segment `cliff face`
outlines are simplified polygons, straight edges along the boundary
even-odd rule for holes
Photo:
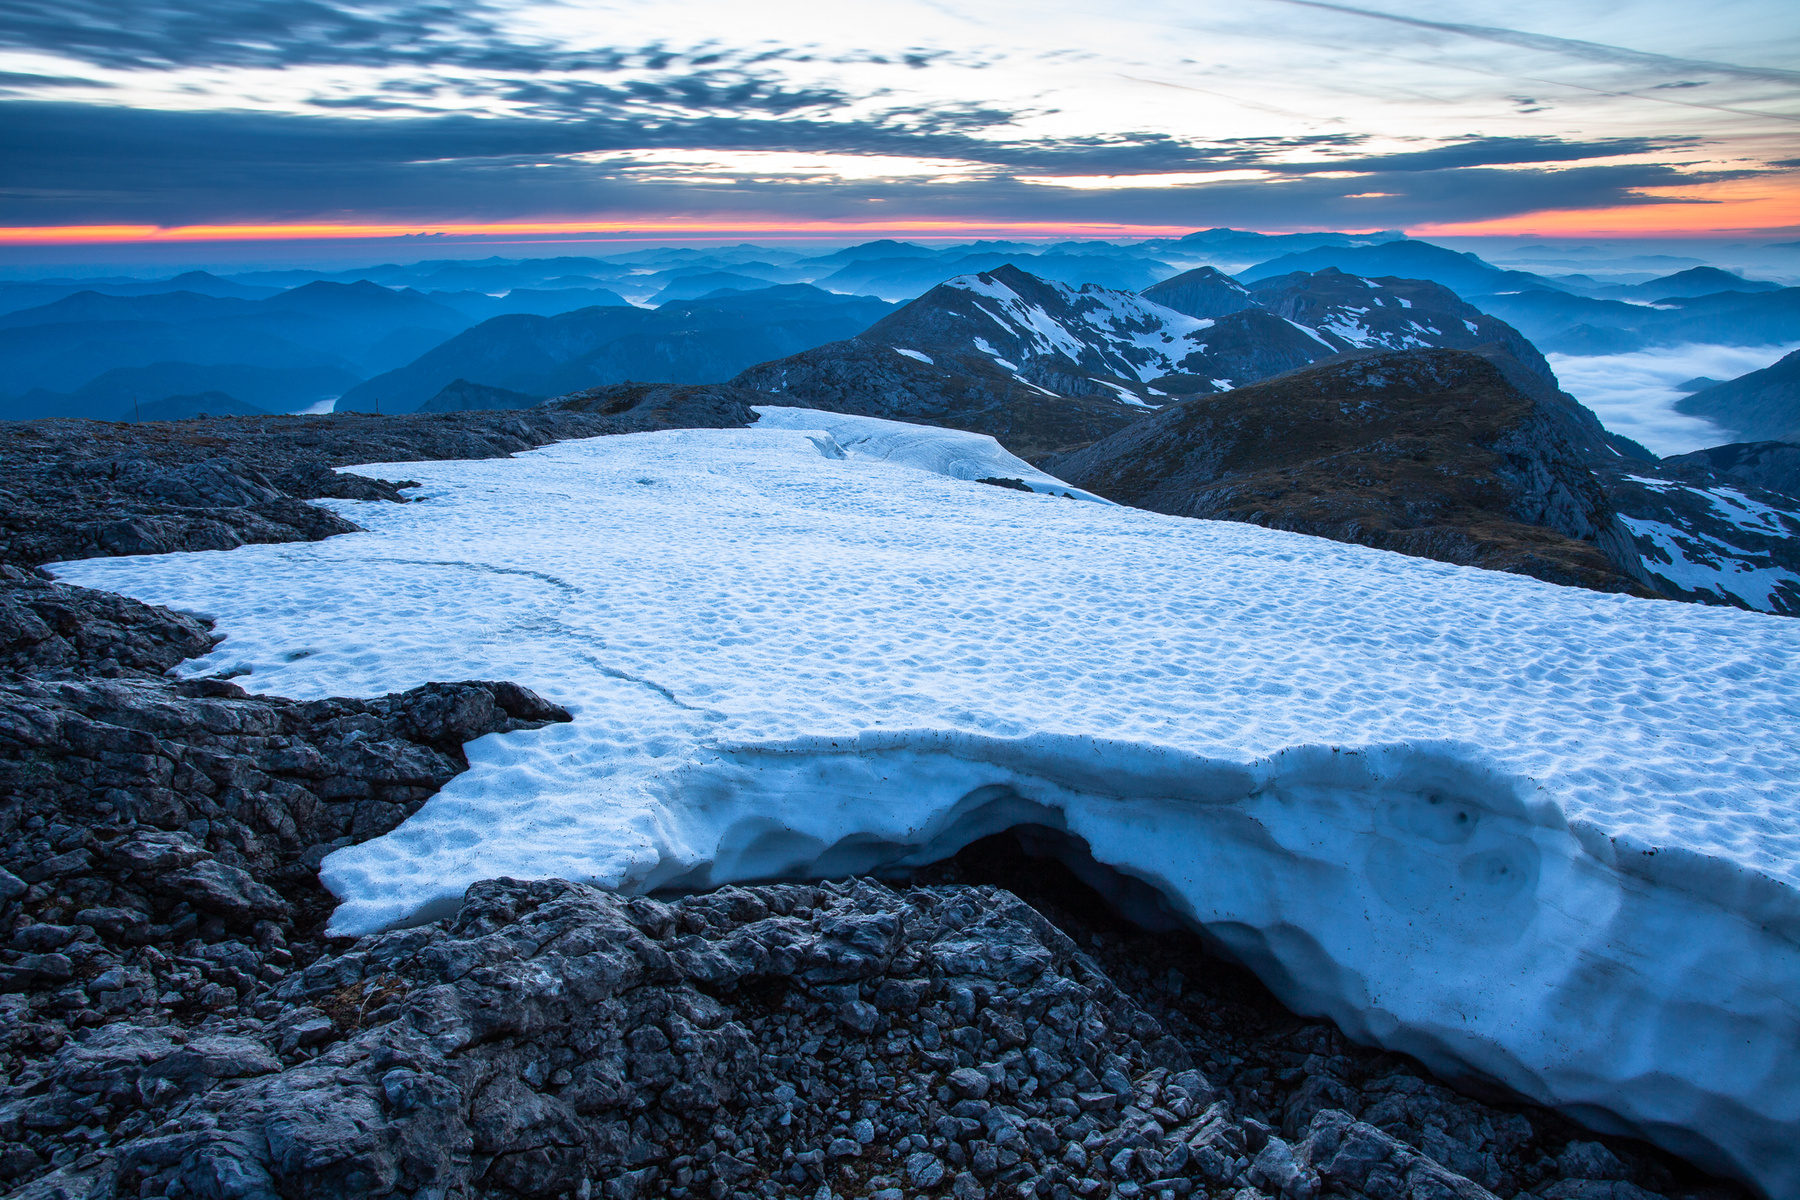
[[[1598,482],[1551,412],[1509,383],[1494,363],[1467,351],[1424,351],[1368,357],[1309,369],[1228,393],[1185,400],[1094,446],[1045,464],[1055,475],[1113,500],[1172,515],[1241,521],[1601,590],[1650,594],[1619,562],[1635,562],[1618,537],[1614,515]]]

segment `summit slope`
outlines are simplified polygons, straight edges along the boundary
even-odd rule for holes
[[[1247,289],[1210,267],[1189,272],[1137,293],[1044,280],[1010,264],[948,280],[855,336],[747,369],[731,381],[807,407],[927,423],[990,434],[1028,460],[1078,449],[1125,427],[1174,395],[1213,394],[1348,352],[1454,347],[1511,357],[1553,391],[1555,378],[1537,351],[1514,330],[1431,282],[1397,279],[1366,280],[1334,270],[1286,275]]]
[[[981,485],[820,446],[821,429],[671,431],[561,444],[504,461],[406,464],[427,504],[333,504],[369,530],[319,543],[62,564],[61,576],[214,617],[226,641],[184,669],[284,695],[376,694],[442,678],[511,678],[575,714],[572,724],[472,742],[470,767],[397,831],[326,860],[344,934],[451,911],[467,883],[494,876],[583,878],[628,891],[907,868],[1006,827],[1036,825],[1149,886],[1161,916],[1207,930],[1299,1011],[1330,1016],[1355,1038],[1412,1054],[1449,1077],[1497,1084],[1789,1196],[1800,1188],[1800,946],[1800,822],[1789,799],[1800,756],[1800,625],[1756,614],[1607,596],[1243,525],[1187,520]]]
[[[1178,516],[1236,520],[1606,591],[1648,593],[1629,533],[1618,523],[1600,484],[1558,421],[1559,411],[1513,387],[1496,366],[1474,353],[1437,350],[1383,354],[1313,367],[1216,396],[1185,399],[1079,453],[1050,460],[1045,467],[1114,501]]]

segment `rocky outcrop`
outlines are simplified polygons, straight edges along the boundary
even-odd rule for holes
[[[321,926],[331,902],[316,881],[317,862],[333,848],[390,830],[467,764],[461,745],[474,737],[568,719],[567,713],[514,684],[486,682],[435,684],[372,700],[293,701],[248,695],[225,680],[170,681],[162,671],[213,644],[203,623],[127,599],[50,582],[0,567],[0,1066],[15,1089],[58,1055],[73,1068],[83,1116],[126,1138],[151,1126],[151,1115],[201,1089],[279,1066],[279,1038],[270,1048],[194,1032],[208,1021],[279,1016],[268,989],[324,951]],[[85,1133],[34,1101],[21,1100],[0,1106],[0,1182],[29,1180],[51,1169],[65,1147],[82,1145]],[[317,1034],[303,1021],[282,1026],[300,1045]],[[129,1069],[125,1083],[88,1084],[112,1069]]]
[[[83,675],[112,679],[127,674],[160,674],[185,659],[207,653],[215,642],[208,627],[197,619],[109,593],[56,583],[10,566],[0,565],[0,677],[30,676],[61,678]]]
[[[363,939],[274,981],[256,1016],[220,1017],[191,1028],[118,1021],[32,1064],[0,1098],[0,1131],[14,1160],[49,1149],[58,1166],[19,1195],[619,1197],[1186,1197],[1484,1200],[1548,1183],[1543,1197],[1581,1196],[1570,1174],[1630,1189],[1634,1178],[1689,1196],[1663,1162],[1459,1098],[1425,1081],[1398,1059],[1359,1052],[1316,1023],[1285,1031],[1293,1063],[1274,1090],[1234,1069],[1226,1038],[1181,1021],[1182,1036],[1114,983],[1084,947],[1012,894],[989,886],[927,885],[896,889],[866,880],[731,888],[678,900],[628,899],[569,882],[499,880],[473,886],[453,919]],[[1257,1102],[1269,1090],[1288,1093],[1279,1117]],[[1154,989],[1165,998],[1184,989],[1174,969]],[[1224,1086],[1197,1055],[1244,1080]],[[1380,1067],[1363,1088],[1356,1056]]]
[[[406,481],[371,480],[330,470],[332,466],[357,463],[504,457],[558,440],[677,427],[729,427],[752,423],[754,416],[745,405],[695,397],[693,389],[660,389],[618,409],[599,414],[576,404],[561,407],[380,417],[358,413],[125,424],[56,420],[0,423],[0,460],[7,467],[0,485],[0,562],[22,567],[82,557],[226,549],[252,543],[316,540],[358,528],[352,522],[304,500],[327,498],[399,501]]]
[[[1473,353],[1441,350],[1371,356],[1312,368],[1228,393],[1183,401],[1085,451],[1046,463],[1046,469],[1086,489],[1123,503],[1174,515],[1236,520],[1603,590],[1653,594],[1628,572],[1636,560],[1594,475],[1544,407],[1511,385],[1495,365]]]
[[[726,428],[753,424],[757,418],[752,406],[780,403],[780,398],[752,389],[720,384],[682,385],[629,382],[596,387],[556,397],[543,403],[551,411],[586,414],[632,421],[636,432],[672,428]]]
[[[416,412],[430,413],[531,408],[542,402],[545,397],[477,383],[459,377],[445,386],[436,394],[417,407]]]

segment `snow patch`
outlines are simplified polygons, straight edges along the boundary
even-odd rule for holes
[[[1332,345],[1314,329],[1286,318],[1282,318],[1286,323],[1310,337],[1334,353],[1338,352],[1336,347]]]
[[[1010,372],[1017,372],[1019,369],[1018,365],[1002,357],[999,351],[982,337],[974,337],[973,343],[977,350],[991,358],[994,362]]]
[[[1621,516],[1617,518],[1629,528],[1633,535],[1651,542],[1663,561],[1650,554],[1641,558],[1645,570],[1687,592],[1710,592],[1723,597],[1731,597],[1760,612],[1774,612],[1782,592],[1800,592],[1800,575],[1778,566],[1760,567],[1744,560],[1756,554],[1695,530],[1684,529],[1651,520]]]
[[[1170,916],[1202,929],[1253,967],[1286,1002],[1451,1075],[1494,1080],[1602,1126],[1646,1137],[1781,1196],[1800,1193],[1800,811],[1800,623],[1752,613],[1607,595],[1260,528],[972,486],[946,474],[995,462],[988,438],[773,407],[751,429],[673,431],[558,443],[508,459],[357,467],[421,480],[427,504],[327,501],[367,530],[323,541],[59,564],[62,579],[214,616],[226,641],[177,675],[247,668],[243,686],[298,698],[381,694],[437,679],[513,679],[570,708],[575,722],[471,742],[470,765],[394,833],[328,857],[321,876],[342,901],[332,928],[354,934],[450,911],[469,882],[496,876],[578,878],[618,888],[903,867],[1019,821],[1066,830],[1102,862],[1154,886]]]
[[[1141,408],[1152,409],[1160,406],[1149,404],[1129,389],[1117,383],[1095,377],[1090,377],[1091,381],[1108,388],[1115,392],[1119,400],[1126,404]]]
[[[916,350],[895,347],[895,353],[911,358],[928,365],[935,365],[933,357]]]
[[[785,430],[820,435],[814,440],[826,457],[871,460],[963,481],[997,478],[1016,479],[1038,492],[1111,505],[1107,500],[1039,470],[1007,451],[990,435],[922,426],[872,417],[779,406],[756,406],[757,429]],[[836,453],[823,448],[828,444]]]

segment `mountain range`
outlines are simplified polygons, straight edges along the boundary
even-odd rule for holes
[[[261,407],[271,407],[301,379],[322,380],[321,371],[334,371],[333,383],[406,362],[472,323],[468,317],[413,290],[392,290],[367,281],[347,284],[317,280],[267,298],[220,297],[185,291],[120,297],[87,290],[0,316],[0,357],[7,365],[7,386],[22,394],[0,405],[0,416],[118,417],[116,388],[91,389],[111,370],[173,365],[274,369],[282,374],[268,379],[269,391],[234,398]],[[180,390],[225,390],[218,379],[189,379]],[[329,390],[304,398],[307,403],[335,394]]]
[[[1298,271],[1310,272],[1330,268],[1366,277],[1393,276],[1436,282],[1464,297],[1534,287],[1557,291],[1565,289],[1553,280],[1532,273],[1499,269],[1471,254],[1461,253],[1423,241],[1399,239],[1371,245],[1351,246],[1325,246],[1284,254],[1239,272],[1237,277],[1247,284]]]
[[[715,383],[757,362],[857,333],[893,308],[876,298],[838,295],[798,283],[749,292],[730,291],[707,299],[669,303],[654,310],[632,307],[593,307],[553,316],[513,315],[494,318],[452,337],[409,364],[356,384],[338,402],[338,410],[412,412],[457,379],[535,396],[551,396],[627,380],[669,383]]]
[[[1285,275],[1249,289],[1212,268],[1200,268],[1152,286],[1142,294],[1042,280],[1012,264],[947,282],[856,336],[756,366],[732,381],[811,407],[935,423],[991,434],[1026,459],[1078,448],[1116,430],[1171,396],[1216,393],[1348,352],[1436,347],[1488,350],[1509,357],[1553,388],[1554,377],[1540,355],[1515,330],[1464,303],[1444,287],[1416,280],[1364,280],[1333,270]]]
[[[194,270],[163,280],[106,277],[0,282],[0,357],[8,368],[3,415],[114,417],[123,403],[219,390],[255,407],[291,412],[340,395],[356,382],[408,365],[473,325],[501,316],[555,317],[592,307],[659,307],[806,283],[831,291],[900,300],[919,296],[948,279],[1011,265],[1046,281],[1136,293],[1180,312],[1192,309],[1152,289],[1168,283],[1194,293],[1196,268],[1215,286],[1229,269],[1251,290],[1284,276],[1334,269],[1364,278],[1424,280],[1440,284],[1550,349],[1568,353],[1610,353],[1686,340],[1757,342],[1790,338],[1797,325],[1788,288],[1667,255],[1629,262],[1690,267],[1667,276],[1617,284],[1578,274],[1539,275],[1507,269],[1394,232],[1273,235],[1216,229],[1125,245],[1093,240],[1041,244],[989,240],[939,246],[883,239],[818,254],[750,244],[709,248],[660,247],[609,255],[389,263],[338,271],[290,269],[222,276]],[[1293,326],[1250,315],[1221,326],[1208,344],[1213,361],[1193,360],[1169,388],[1203,391],[1213,379],[1241,382],[1314,361],[1314,350]],[[100,379],[120,370],[148,371],[123,394]],[[625,357],[620,369],[663,376],[678,368]],[[186,372],[174,390],[144,393],[162,371]],[[266,373],[244,394],[229,391],[250,367]],[[327,367],[352,378],[314,387]],[[1262,304],[1241,304],[1230,311],[1195,313],[1214,320]],[[1327,323],[1308,325],[1332,344]]]

